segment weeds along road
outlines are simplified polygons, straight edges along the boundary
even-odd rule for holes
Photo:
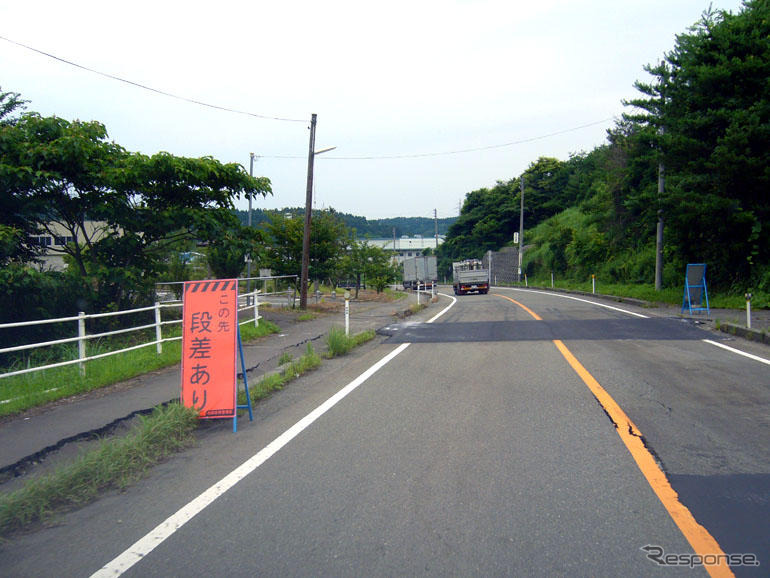
[[[757,557],[763,566],[708,567],[716,575],[760,575],[767,568],[770,384],[767,348],[728,342],[759,357],[750,359],[710,343],[720,338],[679,320],[644,317],[566,297],[518,290],[494,290],[488,295],[464,296],[432,323],[406,323],[382,329],[383,337],[350,357],[333,360],[257,406],[254,423],[245,421],[233,435],[228,423],[207,425],[196,447],[154,469],[143,482],[62,517],[59,524],[0,545],[3,575],[69,576],[100,575],[157,576],[208,575],[630,575],[706,575],[706,568],[673,567],[699,561],[698,555],[751,564]],[[445,297],[429,311],[436,313],[454,299]]]

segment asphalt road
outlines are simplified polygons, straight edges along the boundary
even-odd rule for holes
[[[63,517],[58,525],[0,544],[0,567],[7,576],[88,576],[108,564],[106,576],[123,567],[127,576],[285,575],[706,575],[705,569],[658,565],[647,554],[676,554],[681,563],[695,551],[626,446],[608,412],[554,342],[562,343],[638,428],[647,447],[684,505],[726,554],[754,554],[763,565],[758,568],[732,567],[736,575],[767,575],[770,481],[770,366],[705,342],[721,338],[676,319],[652,319],[545,293],[501,289],[499,295],[465,296],[433,323],[408,323],[383,329],[383,340],[366,346],[354,356],[332,361],[256,407],[255,420],[231,434],[228,424],[207,424],[198,446],[154,469],[148,478],[121,494],[116,493]],[[388,354],[393,357],[365,380],[355,379]],[[767,347],[727,343],[768,359]],[[225,477],[245,462],[249,471]],[[198,498],[209,488],[217,499]],[[536,318],[506,296],[526,306]]]

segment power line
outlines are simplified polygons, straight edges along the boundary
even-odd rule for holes
[[[232,113],[263,119],[290,122],[308,122],[308,119],[298,119],[258,114],[208,103],[190,98],[181,96],[151,87],[85,66],[2,36],[0,36],[0,39],[15,45],[63,63],[98,75],[127,84],[152,92],[165,96],[201,106]]]
[[[308,119],[301,119],[264,115],[217,105],[178,95],[148,86],[88,67],[0,35],[0,39],[25,49],[42,55],[57,61],[89,72],[164,96],[213,109],[262,119],[289,122],[299,122],[306,123]],[[542,135],[494,145],[445,151],[421,153],[388,155],[344,156],[327,156],[325,160],[391,160],[421,158],[455,155],[520,145],[576,131],[612,121],[612,117],[566,129]],[[281,159],[304,159],[304,156],[294,155],[260,155],[264,158]]]
[[[436,152],[390,155],[350,156],[327,156],[324,160],[379,160],[402,159],[421,158],[454,155],[508,147],[532,142],[580,130],[605,123],[614,120],[614,117],[609,117],[601,120],[537,136],[504,143],[479,147]],[[291,155],[261,155],[266,158],[281,159],[303,159],[303,156]]]

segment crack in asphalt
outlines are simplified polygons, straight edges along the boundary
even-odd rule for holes
[[[124,423],[140,415],[148,415],[158,406],[164,407],[170,403],[178,401],[178,397],[148,409],[136,410],[103,426],[65,438],[54,444],[46,447],[9,465],[0,468],[0,484],[12,479],[26,474],[31,467],[43,462],[49,454],[60,450],[69,443],[84,441],[93,441],[111,434]]]
[[[632,424],[627,422],[626,425],[628,434],[640,440],[645,449],[651,454],[665,475],[668,476],[669,472],[660,456],[642,433],[636,429]],[[594,395],[594,399],[599,407],[616,430],[620,430],[620,426],[613,418],[598,398]]]
[[[51,454],[61,450],[68,444],[84,441],[94,441],[100,438],[109,436],[113,433],[123,424],[138,416],[150,414],[156,407],[134,411],[103,426],[79,433],[61,440],[13,463],[0,468],[0,484],[12,479],[25,475],[35,466],[41,463]],[[281,352],[250,367],[246,367],[246,373],[251,373],[262,365],[279,358],[285,352],[322,338],[324,334],[320,334],[283,348]],[[170,403],[178,401],[177,397],[157,405],[165,406]],[[243,372],[238,372],[237,377],[243,380]]]

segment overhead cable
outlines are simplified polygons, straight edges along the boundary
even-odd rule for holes
[[[325,160],[381,160],[400,159],[421,158],[454,155],[508,147],[532,142],[580,130],[586,128],[602,124],[614,120],[614,116],[604,119],[570,128],[541,135],[504,143],[479,147],[437,152],[389,155],[349,156],[340,156],[326,155],[322,158]],[[278,159],[302,159],[306,156],[291,155],[262,155],[260,157]]]
[[[10,39],[0,35],[0,39],[15,45],[77,68],[114,80],[162,95],[194,104],[214,109],[253,117],[263,119],[290,122],[308,122],[308,119],[299,119],[265,115],[230,108],[209,103],[178,95],[154,88],[82,65],[52,54]]]
[[[77,68],[114,80],[165,96],[201,106],[223,111],[262,119],[289,122],[307,122],[307,119],[300,119],[266,115],[221,106],[178,95],[154,88],[82,65],[44,51],[21,43],[0,35],[0,39],[15,45]],[[343,156],[323,156],[324,160],[390,160],[434,157],[455,155],[520,145],[576,131],[608,122],[614,120],[613,117],[542,135],[499,144],[445,151],[420,153],[387,155]],[[264,158],[281,159],[303,159],[307,156],[291,155],[259,155]]]

